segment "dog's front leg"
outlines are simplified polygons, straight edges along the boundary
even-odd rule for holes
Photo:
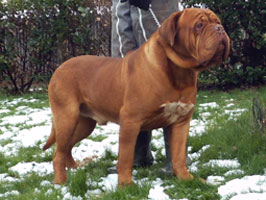
[[[136,141],[140,130],[140,123],[130,119],[125,118],[121,118],[123,119],[120,119],[120,123],[119,144],[119,155],[117,167],[118,175],[118,184],[123,187],[125,185],[132,183],[132,169],[134,158],[134,153]]]
[[[172,125],[169,135],[169,140],[171,156],[173,167],[173,171],[176,176],[180,179],[189,180],[187,179],[192,179],[193,177],[189,172],[187,169],[186,164],[186,147],[188,136],[190,124],[190,120],[187,120],[187,121],[180,123]]]

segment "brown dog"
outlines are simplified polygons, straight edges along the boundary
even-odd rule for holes
[[[180,12],[173,13],[152,36],[149,40],[138,49],[127,54],[124,59],[117,58],[90,56],[83,56],[72,58],[61,65],[56,71],[51,79],[49,86],[49,96],[53,117],[52,133],[43,149],[47,149],[56,142],[56,148],[53,161],[55,176],[55,183],[64,183],[66,179],[66,167],[71,168],[78,167],[71,154],[72,147],[81,140],[91,134],[96,124],[105,124],[108,120],[120,125],[119,141],[118,176],[118,181],[120,185],[132,183],[132,167],[136,140],[140,130],[147,130],[170,126],[169,141],[174,174],[181,179],[190,179],[194,177],[186,169],[186,144],[192,115],[196,101],[197,87],[197,76],[198,72],[223,61],[228,57],[230,46],[230,41],[219,19],[212,11],[195,8],[190,8]]]

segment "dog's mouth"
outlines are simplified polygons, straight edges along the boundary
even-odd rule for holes
[[[229,47],[228,42],[226,38],[227,37],[223,37],[221,40],[221,41],[217,49],[217,53],[219,57],[219,52],[222,52],[221,56],[220,56],[222,60],[222,62],[226,61],[229,55]]]
[[[210,56],[210,58],[201,62],[200,65],[195,68],[196,71],[201,71],[205,70],[214,65],[220,64],[226,61],[229,55],[230,45],[228,37],[225,35],[223,35],[216,39],[218,40],[216,47],[212,56]]]

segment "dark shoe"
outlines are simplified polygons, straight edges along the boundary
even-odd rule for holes
[[[160,170],[161,173],[167,175],[172,175],[173,173],[173,169],[172,162],[168,160],[166,160],[164,165]],[[192,162],[190,158],[189,157],[188,155],[186,158],[186,164],[187,166],[191,164]]]
[[[172,162],[170,161],[165,161],[165,162],[164,166],[160,169],[160,172],[165,175],[173,175],[173,169]]]
[[[112,167],[107,168],[107,172],[110,174],[117,174],[117,167],[116,166],[112,166]]]

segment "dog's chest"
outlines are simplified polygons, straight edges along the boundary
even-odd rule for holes
[[[159,107],[163,108],[162,114],[165,119],[166,119],[169,124],[172,124],[176,122],[180,117],[182,117],[186,115],[194,108],[194,104],[190,103],[184,103],[180,101],[176,102],[171,102],[163,104]]]

